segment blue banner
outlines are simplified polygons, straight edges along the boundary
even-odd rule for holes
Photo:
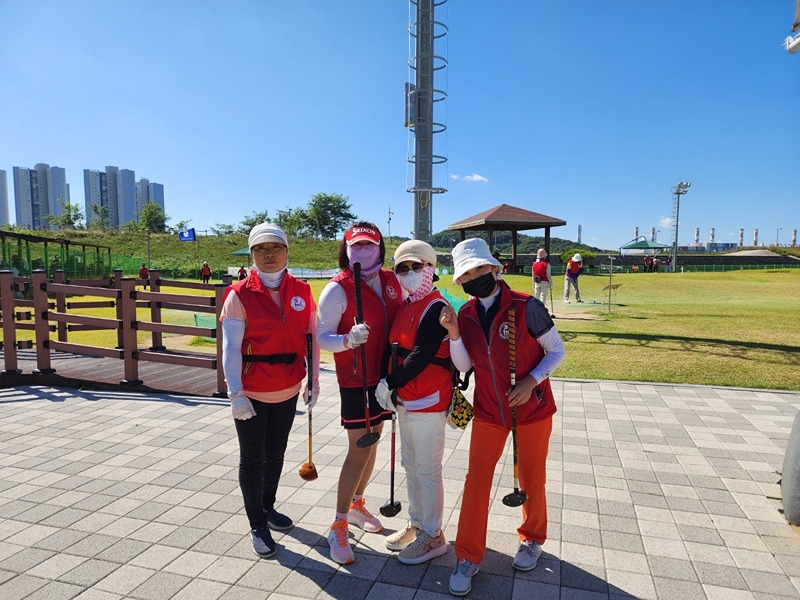
[[[190,242],[196,240],[195,233],[195,228],[189,229],[183,229],[179,231],[179,241],[184,242]]]

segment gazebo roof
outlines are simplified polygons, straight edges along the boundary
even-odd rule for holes
[[[447,230],[474,230],[499,229],[516,231],[563,226],[567,224],[566,221],[506,204],[502,204],[493,208],[473,216],[447,226]]]

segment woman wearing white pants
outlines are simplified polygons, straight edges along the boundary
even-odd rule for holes
[[[396,314],[389,336],[389,342],[398,346],[399,359],[390,368],[390,375],[381,381],[376,390],[376,398],[385,409],[398,411],[402,464],[406,471],[409,502],[409,520],[405,528],[387,537],[386,544],[389,550],[399,550],[398,560],[405,564],[419,564],[446,553],[447,545],[442,529],[444,505],[444,491],[442,477],[446,414],[452,398],[452,379],[450,367],[449,336],[438,320],[447,303],[433,286],[435,274],[436,254],[429,244],[415,239],[400,244],[395,253],[395,271],[407,298]],[[397,392],[397,407],[393,403],[392,390]]]

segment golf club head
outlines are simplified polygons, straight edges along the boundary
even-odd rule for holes
[[[365,434],[357,440],[356,445],[359,447],[364,448],[369,447],[375,444],[380,438],[380,434],[376,432],[371,432]]]
[[[401,505],[400,501],[389,501],[380,508],[380,515],[387,517],[393,517],[397,515],[401,510]]]
[[[318,479],[318,474],[315,465],[311,462],[302,464],[299,470],[299,474],[302,479],[306,481],[312,481]]]
[[[503,504],[510,507],[517,507],[522,505],[527,499],[527,494],[523,491],[519,490],[515,490],[515,491],[506,495],[502,500]]]

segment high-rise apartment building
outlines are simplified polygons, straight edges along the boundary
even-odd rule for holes
[[[152,183],[146,178],[141,178],[136,184],[136,200],[138,212],[150,201],[158,205],[163,209],[164,207],[164,187],[162,184]]]
[[[0,170],[0,226],[6,226],[10,224],[9,216],[7,178],[7,174],[5,170]]]
[[[69,187],[66,181],[65,169],[41,163],[31,169],[24,167],[13,167],[13,173],[15,196],[16,222],[18,226],[36,230],[52,229],[46,219],[47,215],[61,216],[63,208],[63,203],[70,203],[70,196]]]
[[[100,217],[99,213],[93,210],[93,206],[106,213],[107,225],[112,228],[122,227],[129,222],[137,220],[139,210],[137,204],[137,188],[134,171],[113,166],[107,166],[104,171],[84,169],[85,209],[88,223]]]

